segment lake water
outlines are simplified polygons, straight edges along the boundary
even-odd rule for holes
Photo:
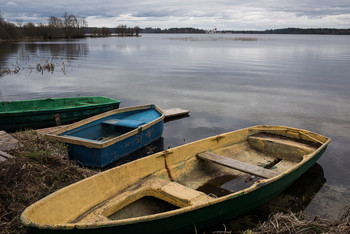
[[[343,206],[350,205],[350,63],[350,36],[288,35],[258,35],[206,34],[198,35],[176,34],[146,34],[136,38],[102,38],[52,42],[4,43],[0,44],[0,67],[10,69],[12,74],[3,74],[0,78],[0,101],[90,95],[108,96],[122,101],[121,107],[143,104],[154,103],[163,108],[180,107],[191,111],[190,117],[166,123],[163,136],[164,148],[172,147],[213,135],[260,124],[283,125],[310,130],[332,138],[332,142],[323,156],[312,170],[283,195],[285,207],[291,207],[301,201],[300,210],[305,209],[308,213],[328,218],[337,218]],[[45,65],[48,61],[56,66],[53,72],[36,70],[37,64]],[[236,40],[243,37],[251,40]],[[279,206],[277,201],[271,205]]]

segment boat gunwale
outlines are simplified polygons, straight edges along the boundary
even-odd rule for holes
[[[85,98],[101,98],[105,100],[108,100],[108,102],[98,103],[85,104],[80,106],[76,106],[68,107],[70,106],[59,107],[55,107],[48,109],[32,109],[34,110],[27,109],[23,109],[7,111],[0,111],[0,117],[10,117],[18,115],[22,116],[22,115],[35,113],[36,114],[44,114],[55,111],[66,111],[75,110],[88,109],[92,107],[98,106],[102,107],[116,104],[120,104],[120,101],[118,100],[107,97],[101,96],[82,96],[78,97],[58,98],[34,99],[26,100],[7,101],[1,102],[2,104],[6,102],[9,103],[33,102],[37,101],[56,100],[70,99]]]
[[[83,223],[47,224],[40,224],[30,221],[26,216],[26,214],[35,203],[25,209],[25,210],[20,217],[22,223],[28,226],[41,229],[47,228],[53,230],[66,229],[64,230],[77,229],[90,229],[107,227],[120,226],[156,220],[173,216],[207,207],[251,193],[262,187],[266,186],[288,175],[297,170],[321,152],[331,141],[331,139],[322,135],[305,130],[283,126],[272,126],[280,128],[272,130],[277,131],[296,130],[314,134],[326,138],[326,141],[322,144],[310,154],[304,155],[303,159],[294,166],[286,171],[274,177],[259,180],[249,187],[227,195],[214,199],[209,202],[197,205],[191,205],[177,209],[156,214],[132,218],[108,221],[97,223]],[[154,158],[168,154],[180,147],[197,144],[201,141],[208,140],[217,140],[219,135],[220,138],[236,132],[254,130],[260,131],[270,130],[271,125],[258,125],[229,132],[205,138],[169,149],[152,155],[147,158],[154,157]],[[59,191],[67,190],[75,184],[84,182],[85,181],[101,174],[97,174],[88,178],[70,185],[47,196],[37,202],[44,202],[46,198],[53,196]],[[139,159],[111,169],[109,170],[118,170],[119,167],[127,166],[132,162],[143,160],[143,158]],[[247,137],[250,135],[248,132]]]
[[[116,143],[126,139],[139,133],[164,120],[165,116],[163,110],[156,105],[152,104],[143,105],[116,109],[96,115],[86,119],[77,122],[66,126],[52,132],[45,134],[46,137],[56,140],[71,144],[79,145],[84,146],[90,148],[102,149],[112,145]],[[160,115],[160,117],[143,125],[142,125],[137,128],[119,136],[115,137],[103,142],[99,142],[90,140],[83,138],[75,138],[67,136],[59,136],[59,134],[66,132],[98,120],[112,115],[123,113],[131,111],[144,110],[150,109],[153,107]]]

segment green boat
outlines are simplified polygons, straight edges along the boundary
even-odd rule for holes
[[[10,132],[27,129],[34,129],[50,127],[62,124],[69,124],[107,111],[119,108],[120,101],[105,97],[94,96],[92,97],[82,97],[60,98],[37,99],[33,100],[15,101],[10,101],[0,102],[0,130],[4,130]]]
[[[66,187],[33,204],[22,213],[21,220],[23,224],[33,228],[35,232],[94,233],[161,233],[193,231],[235,217],[255,208],[279,194],[310,168],[325,151],[331,139],[309,131],[281,126],[256,126],[211,137],[161,152],[111,169]]]

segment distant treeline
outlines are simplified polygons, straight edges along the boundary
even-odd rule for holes
[[[24,24],[19,19],[16,24],[7,22],[4,20],[2,12],[0,10],[0,39],[5,40],[28,40],[35,39],[33,40],[41,39],[46,40],[50,39],[67,38],[82,38],[88,36],[111,36],[112,34],[120,36],[138,36],[141,30],[138,26],[130,28],[125,25],[120,25],[115,28],[105,28],[107,27],[98,28],[86,27],[88,26],[85,18],[78,17],[74,15],[65,13],[60,19],[60,17],[50,16],[47,24],[40,24],[36,25],[32,23],[28,23]]]
[[[129,27],[126,25],[120,25],[115,28],[110,28],[104,27],[100,28],[94,27],[87,27],[84,29],[87,36],[111,36],[112,34],[120,36],[139,36],[139,34],[141,31],[141,29],[137,26],[133,27]]]
[[[258,31],[250,30],[252,31],[247,31],[241,30],[243,31],[231,30],[217,31],[217,33],[227,33],[248,34],[313,34],[342,35],[350,35],[350,29],[344,29],[324,28],[311,28],[307,29],[297,28],[285,28],[283,29],[273,29],[262,31]]]
[[[215,33],[222,33],[243,34],[322,34],[345,35],[350,35],[350,29],[344,29],[322,28],[312,28],[308,29],[294,28],[287,28],[283,29],[273,29],[261,31],[255,30],[231,30],[215,31]],[[208,32],[214,33],[211,31],[206,30],[188,27],[184,28],[172,28],[166,29],[147,27],[149,28],[141,29],[141,33],[210,33]]]
[[[142,29],[141,32],[144,33],[206,33],[207,31],[202,29],[198,29],[189,27],[183,28],[173,28],[165,29],[155,28],[147,27],[149,28]]]
[[[142,29],[137,26],[132,28],[128,27],[125,25],[119,25],[118,27],[114,28],[104,28],[89,27],[85,29],[87,34],[91,35],[95,35],[97,31],[98,32],[99,32],[103,29],[103,33],[104,35],[111,34],[116,34],[120,36],[131,36],[136,35],[136,36],[140,33],[206,33],[206,30],[201,29],[189,28],[171,28],[167,29],[155,28],[148,27],[144,29]]]
[[[37,39],[43,39],[66,38],[77,38],[84,37],[85,33],[84,28],[87,27],[87,23],[85,19],[78,17],[74,15],[65,13],[63,17],[59,18],[54,16],[50,16],[48,20],[48,24],[40,24],[36,25],[32,23],[28,23],[24,24],[19,20],[17,21],[17,25],[5,21],[1,13],[0,14],[0,39],[7,40],[17,40],[34,38]]]
[[[41,24],[35,25],[32,23],[23,24],[23,21],[17,20],[16,24],[7,22],[4,19],[3,14],[0,10],[0,40],[10,40],[45,39],[43,40],[62,38],[80,38],[88,36],[109,36],[113,35],[124,36],[137,36],[141,33],[207,33],[208,31],[201,29],[188,27],[184,28],[174,28],[164,29],[148,27],[144,29],[139,28],[138,26],[134,27],[128,27],[125,25],[120,25],[115,28],[110,28],[104,27],[100,28],[94,27],[88,27],[86,19],[70,14],[65,13],[62,17],[49,16],[47,24]],[[350,29],[314,28],[307,29],[295,28],[287,28],[283,29],[273,29],[262,31],[243,31],[232,30],[214,31],[217,33],[229,33],[252,34],[321,34],[344,35],[350,35]]]

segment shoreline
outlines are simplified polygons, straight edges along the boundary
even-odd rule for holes
[[[343,36],[350,35],[350,29],[343,29],[344,31],[343,33],[336,31],[338,33],[330,33],[319,31],[308,33],[306,28],[305,31],[285,32],[281,28],[281,31],[277,30],[255,31],[232,31],[228,30],[218,31],[214,33],[203,32],[203,33],[179,32],[171,32],[167,31],[155,32],[143,32],[138,35],[87,35],[76,37],[63,37],[51,38],[47,39],[36,37],[29,37],[18,39],[9,39],[5,40],[0,38],[0,43],[9,42],[22,42],[45,41],[50,41],[78,39],[93,38],[103,38],[116,37],[125,38],[129,37],[131,38],[138,37],[142,37],[142,34],[183,34],[204,34],[202,35],[208,34],[212,35],[213,34],[219,35],[223,34],[242,35],[242,34],[249,35],[316,35],[320,36],[325,35]],[[341,29],[335,29],[338,30],[343,30]]]
[[[0,163],[0,174],[2,181],[0,192],[0,205],[5,214],[1,216],[0,224],[3,230],[8,232],[25,233],[30,232],[29,228],[23,226],[20,222],[19,217],[25,208],[40,199],[68,185],[93,175],[99,173],[99,170],[90,169],[79,166],[76,162],[69,160],[66,146],[60,142],[49,140],[44,137],[44,133],[51,129],[42,129],[38,130],[29,130],[21,132],[11,133],[10,135],[17,139],[21,146],[7,152],[14,157]],[[344,209],[343,214],[336,220],[323,219],[319,217],[309,216],[302,212],[298,213],[294,212],[285,212],[269,213],[267,219],[262,216],[258,216],[258,220],[253,221],[248,219],[247,225],[240,227],[240,233],[256,233],[279,232],[295,230],[295,232],[302,230],[330,232],[335,231],[342,232],[350,230],[350,226],[348,224],[350,220],[350,207]],[[214,231],[223,229],[232,230],[231,225],[219,224],[207,229]],[[240,217],[230,220],[230,223],[241,223]],[[208,231],[206,230],[200,230],[200,234]]]

